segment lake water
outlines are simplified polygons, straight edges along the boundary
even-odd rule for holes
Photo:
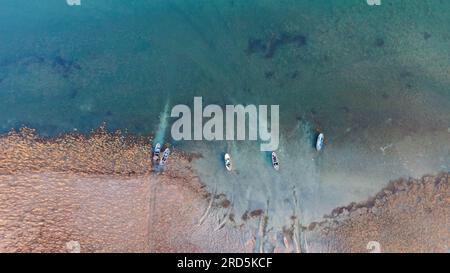
[[[177,147],[204,155],[193,163],[204,183],[213,191],[225,193],[232,199],[236,215],[255,208],[267,208],[272,225],[285,225],[292,214],[300,214],[303,222],[315,220],[335,207],[362,200],[374,194],[392,179],[450,170],[450,2],[433,0],[382,0],[380,6],[370,6],[363,0],[235,0],[131,1],[81,0],[81,6],[70,6],[63,0],[36,1],[0,0],[0,130],[4,132],[24,125],[35,128],[46,137],[75,130],[87,132],[106,121],[109,129],[125,129],[134,134],[153,134]],[[195,142],[172,142],[169,133],[172,118],[165,118],[174,104],[193,104],[193,96],[202,96],[205,104],[275,104],[280,106],[280,171],[276,172],[271,168],[269,155],[259,151],[259,144],[251,141]],[[326,142],[324,150],[318,154],[313,147],[317,131],[325,132]],[[228,173],[223,169],[223,152],[231,153],[236,171]]]

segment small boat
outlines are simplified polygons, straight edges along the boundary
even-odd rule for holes
[[[319,151],[323,148],[324,140],[324,134],[322,133],[320,133],[317,138],[316,145],[316,150]]]
[[[160,143],[157,143],[155,146],[154,150],[153,151],[153,161],[155,161],[156,162],[159,158],[161,150],[161,146]]]
[[[271,159],[272,157],[272,164],[275,170],[279,170],[279,163],[277,155],[275,152],[272,152]]]
[[[231,171],[232,169],[231,157],[230,156],[227,152],[224,156],[225,166],[228,171]]]
[[[164,151],[159,164],[160,165],[162,166],[165,165],[170,154],[170,149],[168,148],[167,147]]]

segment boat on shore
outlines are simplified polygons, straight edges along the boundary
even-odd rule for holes
[[[274,169],[278,171],[279,169],[279,162],[277,154],[274,152],[273,151],[271,155],[272,161],[272,165],[274,168]]]
[[[164,166],[167,162],[168,158],[170,154],[170,149],[168,148],[167,147],[164,151],[159,164],[160,166]]]
[[[320,133],[317,138],[316,143],[316,150],[319,151],[323,148],[324,142],[324,134],[322,133]]]
[[[227,152],[224,156],[225,166],[228,171],[231,171],[232,169],[231,157]]]
[[[153,158],[152,156],[153,162],[157,162],[159,158],[161,150],[161,144],[159,143],[157,143],[154,148],[153,153]]]

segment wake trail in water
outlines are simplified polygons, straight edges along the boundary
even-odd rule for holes
[[[163,146],[164,142],[165,136],[167,130],[168,124],[169,111],[169,107],[170,103],[168,98],[167,101],[164,107],[164,109],[162,113],[160,115],[160,121],[155,136],[154,143],[161,143]]]

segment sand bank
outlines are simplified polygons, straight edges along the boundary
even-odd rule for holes
[[[85,252],[103,252],[240,251],[240,241],[235,239],[236,229],[227,226],[217,229],[219,223],[211,207],[205,214],[213,196],[207,192],[190,168],[189,161],[193,158],[176,151],[170,156],[170,164],[163,173],[153,173],[150,158],[150,146],[146,139],[127,137],[119,133],[110,134],[101,129],[87,137],[80,135],[68,135],[53,139],[43,139],[36,136],[32,130],[25,129],[18,133],[14,132],[0,139],[0,148],[2,152],[0,159],[0,252],[64,252],[78,250]],[[214,196],[214,208],[220,203],[221,196]]]
[[[300,223],[293,216],[292,225],[282,230],[267,230],[265,224],[267,219],[263,210],[249,212],[245,215],[234,215],[232,203],[222,194],[208,192],[192,168],[190,162],[196,158],[175,149],[164,172],[156,173],[152,171],[149,139],[132,137],[119,133],[109,133],[101,129],[88,136],[78,135],[66,135],[52,139],[42,139],[35,135],[32,129],[24,129],[19,132],[13,132],[0,138],[0,248],[0,252],[202,252],[367,252],[367,244],[371,241],[378,242],[382,251],[426,251],[447,252],[450,247],[450,189],[447,174],[425,177],[419,180],[401,180],[392,182],[371,200],[336,209],[320,223]],[[237,225],[234,221],[238,216],[246,223]]]
[[[445,173],[434,176],[425,176],[420,179],[402,179],[391,182],[373,198],[367,201],[359,203],[353,203],[348,206],[335,209],[324,222],[310,225],[308,234],[311,238],[310,251],[341,252],[367,252],[371,241],[379,244],[381,252],[450,252],[450,193],[449,174]]]

